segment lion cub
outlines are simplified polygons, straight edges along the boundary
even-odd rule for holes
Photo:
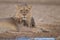
[[[24,26],[31,27],[35,27],[35,22],[33,17],[31,11],[32,6],[31,5],[27,5],[21,6],[22,5],[17,5],[16,10],[17,8],[17,12],[14,16],[14,20],[15,19],[17,23],[22,24],[22,22]]]

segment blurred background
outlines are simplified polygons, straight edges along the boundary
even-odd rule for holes
[[[39,20],[38,21],[36,24],[40,23],[44,23],[55,24],[60,24],[60,0],[0,0],[0,18],[9,17],[13,16],[16,12],[16,5],[19,4],[27,3],[28,5],[32,5],[32,9],[31,12],[33,15],[35,19],[35,21]]]

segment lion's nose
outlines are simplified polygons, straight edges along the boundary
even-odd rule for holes
[[[24,11],[24,13],[25,13],[25,12]]]

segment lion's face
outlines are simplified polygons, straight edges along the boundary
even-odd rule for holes
[[[29,5],[25,6],[17,6],[18,13],[19,13],[25,16],[26,15],[30,12],[31,8],[31,6]]]

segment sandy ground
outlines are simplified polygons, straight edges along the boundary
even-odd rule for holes
[[[58,37],[60,34],[60,30],[59,32],[60,28],[59,27],[60,25],[56,25],[46,24],[35,25],[37,26],[33,28],[32,27],[28,27],[21,25],[19,27],[17,26],[16,25],[12,20],[9,19],[3,20],[4,19],[0,20],[0,37],[10,38],[11,36],[11,38],[14,37]],[[18,31],[19,28],[19,33]]]

